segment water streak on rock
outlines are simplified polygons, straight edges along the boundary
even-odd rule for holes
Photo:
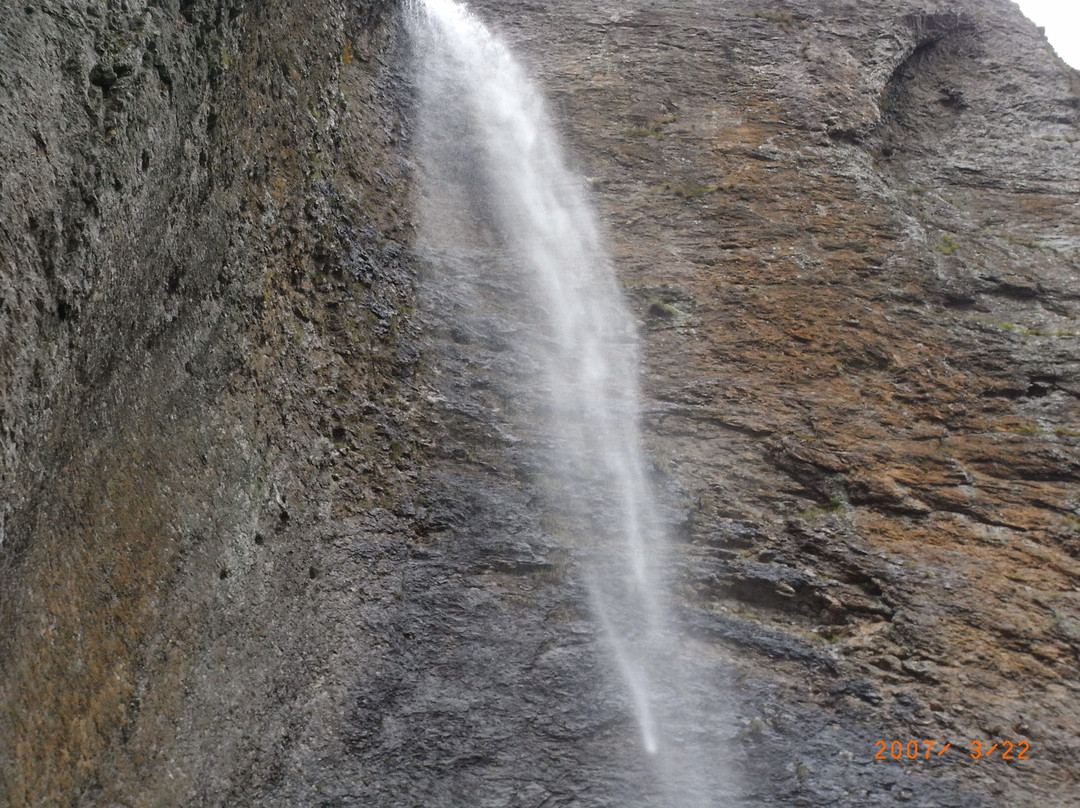
[[[421,122],[418,143],[425,183],[421,206],[425,246],[432,263],[448,276],[438,282],[457,285],[458,294],[482,296],[481,282],[463,276],[461,257],[481,247],[496,252],[501,266],[487,270],[518,273],[523,298],[509,303],[522,321],[518,346],[541,370],[537,375],[540,400],[533,406],[548,413],[545,439],[551,447],[548,472],[552,498],[568,541],[582,559],[596,615],[632,700],[643,747],[651,759],[673,806],[707,806],[697,789],[667,781],[685,780],[692,767],[676,739],[678,703],[672,670],[677,637],[665,600],[663,579],[664,533],[652,495],[640,444],[636,338],[582,181],[568,167],[540,93],[507,48],[470,11],[452,0],[428,0],[414,4],[411,17],[418,61]]]

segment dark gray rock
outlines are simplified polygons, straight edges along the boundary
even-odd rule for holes
[[[29,1],[0,9],[0,797],[14,806],[543,806],[671,808],[659,764],[640,752],[629,704],[591,613],[579,570],[584,546],[553,511],[544,432],[534,357],[513,349],[539,328],[487,243],[438,263],[415,247],[408,52],[394,2],[196,0]],[[698,777],[722,805],[1072,805],[1077,678],[1077,272],[1077,73],[1055,62],[1044,41],[1007,1],[745,4],[480,0],[475,6],[514,43],[546,88],[576,163],[589,178],[643,336],[648,450],[676,543],[667,573],[687,632],[673,661],[687,690],[682,734],[720,751]],[[954,744],[940,758],[875,760],[878,744],[915,739]],[[1031,760],[970,759],[970,741],[1030,739]],[[440,281],[472,274],[480,293]]]

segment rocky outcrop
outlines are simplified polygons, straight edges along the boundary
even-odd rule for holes
[[[377,3],[112,2],[74,3],[31,0],[0,11],[0,128],[3,194],[0,201],[3,526],[0,653],[0,804],[15,806],[260,803],[260,795],[288,779],[339,736],[326,716],[344,711],[341,694],[321,685],[362,650],[347,640],[366,576],[349,573],[366,564],[351,547],[362,536],[384,537],[399,528],[389,506],[407,499],[409,437],[405,385],[417,356],[398,324],[411,299],[412,281],[401,260],[407,193],[399,148],[404,93],[391,85],[392,29],[386,7]]]
[[[0,556],[0,791],[11,806],[216,805],[657,805],[617,678],[609,673],[576,571],[580,548],[546,506],[542,440],[515,392],[529,371],[506,347],[515,299],[497,275],[486,276],[488,307],[425,281],[433,269],[414,255],[407,52],[393,4],[222,0],[89,3],[32,0],[0,12],[0,435],[3,502]],[[594,196],[642,331],[648,450],[679,543],[671,571],[689,633],[682,664],[714,710],[687,731],[721,733],[731,752],[717,787],[732,804],[1066,806],[1074,799],[1078,633],[1080,209],[1076,197],[1080,80],[1006,0],[754,3],[481,2],[474,5],[511,40],[541,81]],[[971,759],[971,742],[1028,744],[1027,760]],[[892,760],[889,743],[935,741],[930,758]],[[479,268],[490,255],[459,256]]]
[[[966,752],[938,769],[908,760],[898,771],[952,780],[980,793],[977,804],[1068,804],[1077,772],[1066,751],[1076,694],[1077,321],[1080,261],[1077,196],[1078,74],[1057,61],[1035,29],[1009,3],[794,3],[779,11],[765,4],[603,5],[587,10],[568,3],[500,18],[542,73],[607,218],[622,277],[644,327],[651,447],[685,504],[685,579],[700,620],[745,618],[805,640],[832,663],[777,674],[792,701],[841,715],[852,709],[881,740],[938,739]],[[807,767],[793,791],[809,804],[842,804],[828,789],[827,742],[789,727],[789,766]],[[969,758],[971,741],[1016,743],[1019,737],[1046,751],[1019,763]],[[877,763],[870,738],[843,746],[869,772]],[[874,798],[897,805],[901,785]]]

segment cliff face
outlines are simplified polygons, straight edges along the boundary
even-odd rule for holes
[[[609,674],[576,572],[575,550],[544,505],[540,440],[514,406],[521,373],[499,337],[516,323],[424,279],[432,270],[414,256],[407,57],[395,7],[381,3],[212,0],[89,3],[35,0],[0,11],[0,472],[0,789],[10,805],[653,805],[618,681]],[[643,337],[647,442],[679,541],[673,574],[691,632],[685,656],[717,711],[701,718],[729,738],[732,805],[1068,805],[1076,790],[1079,593],[1080,337],[1080,79],[1005,0],[751,3],[482,2],[473,4],[510,39],[544,86],[581,170],[588,177]],[[875,761],[876,740],[952,743],[939,759]],[[1028,760],[971,759],[971,742],[1029,744]]]
[[[358,518],[351,531],[394,529],[394,516],[372,508],[406,499],[402,483],[399,388],[416,356],[394,332],[412,286],[392,237],[406,226],[396,111],[404,94],[384,85],[390,37],[385,8],[376,3],[136,2],[30,2],[0,11],[0,138],[2,142],[2,384],[3,501],[0,780],[3,805],[259,803],[259,793],[335,734],[318,716],[340,705],[333,688],[315,686],[360,649],[342,642],[363,578],[319,524]],[[365,450],[344,455],[352,441]],[[282,751],[301,743],[305,754]]]
[[[1004,794],[1003,804],[1066,803],[1076,773],[1065,750],[1076,722],[1078,390],[1078,74],[1056,60],[1036,32],[1009,3],[794,3],[776,4],[554,5],[499,17],[545,79],[607,219],[623,280],[645,328],[647,415],[654,454],[686,502],[686,584],[697,609],[740,614],[810,642],[836,663],[828,675],[778,674],[795,702],[862,714],[879,726],[877,739],[933,738],[965,747],[973,740],[1025,737],[1047,752],[1020,766],[952,761],[943,776],[981,778],[980,791]],[[815,789],[810,737],[789,758],[809,761],[805,790]],[[868,739],[847,747],[860,760],[874,744]]]

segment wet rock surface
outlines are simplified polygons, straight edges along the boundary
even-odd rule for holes
[[[34,1],[0,12],[0,327],[2,508],[0,562],[0,790],[10,805],[663,806],[577,575],[583,537],[568,536],[549,506],[545,439],[523,390],[537,378],[528,358],[509,349],[529,320],[482,245],[452,260],[488,281],[481,297],[429,282],[443,268],[416,251],[407,57],[394,7],[385,4],[197,2],[80,4]],[[1009,2],[759,3],[480,2],[476,8],[508,37],[544,86],[580,170],[588,177],[643,337],[646,439],[677,547],[668,570],[688,632],[678,664],[708,711],[685,731],[720,736],[729,751],[709,775],[728,804],[807,806],[1068,806],[1074,803],[1080,608],[1078,565],[1080,208],[1077,204],[1080,82]],[[971,759],[971,745],[1024,741],[1029,760]],[[892,760],[891,741],[936,741],[929,758]]]
[[[353,628],[361,603],[383,597],[387,560],[370,566],[353,544],[402,543],[411,522],[392,511],[410,495],[408,380],[418,355],[400,321],[411,300],[413,276],[405,261],[407,169],[397,149],[405,100],[390,70],[394,33],[384,4],[27,2],[0,10],[0,309],[2,496],[0,564],[0,803],[11,806],[256,804],[279,791],[312,794],[320,760],[342,741],[336,721],[348,702],[342,675],[357,655],[378,656]]]
[[[785,797],[792,804],[900,803],[1069,804],[1077,772],[1065,749],[1073,732],[1077,647],[1061,633],[1076,608],[1076,330],[1078,277],[1076,181],[1077,73],[1057,62],[1032,27],[1008,3],[896,3],[866,7],[837,3],[653,5],[530,4],[510,13],[482,3],[540,72],[606,219],[622,277],[643,328],[650,447],[687,505],[681,572],[694,631],[768,662],[789,703],[829,710],[846,728],[876,725],[877,740],[939,739],[965,751],[938,768],[905,760],[904,773],[949,783],[953,798],[873,780],[874,741],[847,738],[848,777],[867,777],[861,797],[825,795],[809,775]],[[836,748],[792,727],[773,767],[807,756],[837,768]],[[970,741],[996,738],[1045,747],[1029,761],[970,760]],[[718,615],[718,628],[701,628],[702,613]]]

